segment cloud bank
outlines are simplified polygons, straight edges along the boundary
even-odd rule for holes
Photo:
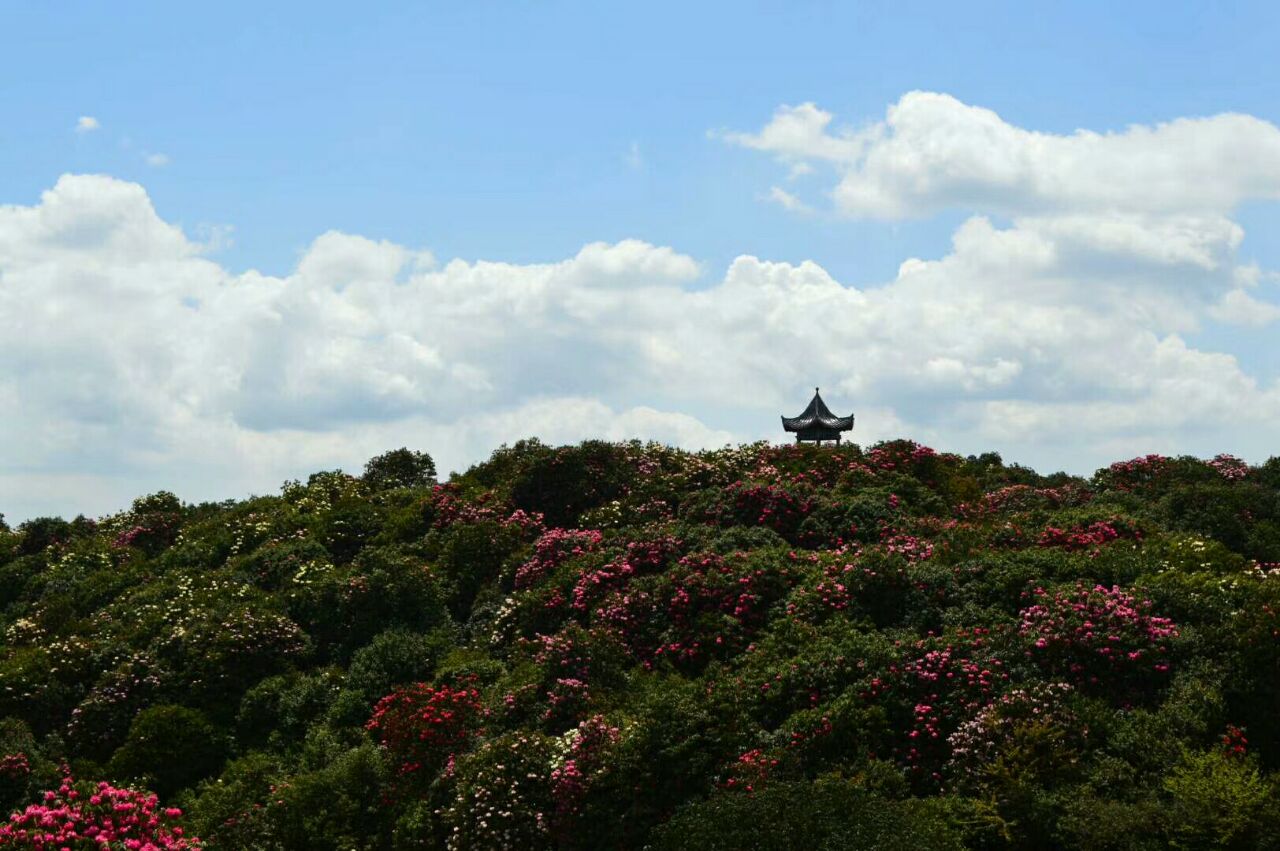
[[[674,249],[637,240],[588,244],[572,257],[540,264],[439,260],[426,251],[335,231],[319,235],[284,277],[229,270],[208,256],[200,243],[157,214],[143,186],[104,176],[65,175],[33,205],[0,207],[0,511],[13,520],[44,513],[106,512],[161,486],[195,500],[273,491],[282,479],[337,465],[352,469],[377,452],[405,444],[433,452],[443,469],[465,467],[502,442],[536,434],[555,443],[591,437],[657,439],[692,448],[780,435],[776,416],[796,413],[816,382],[835,407],[857,411],[859,442],[906,435],[962,452],[995,449],[1027,464],[1080,471],[1142,451],[1227,450],[1260,459],[1271,453],[1280,387],[1249,374],[1230,352],[1197,349],[1186,339],[1207,322],[1261,326],[1280,318],[1273,277],[1237,258],[1244,231],[1230,218],[1234,205],[1280,193],[1280,130],[1244,115],[1188,120],[1116,134],[1038,135],[943,95],[904,95],[880,124],[852,134],[831,130],[831,116],[812,105],[781,109],[762,130],[725,138],[780,157],[796,180],[831,174],[834,210],[862,217],[924,216],[951,206],[975,210],[935,258],[907,258],[889,282],[840,282],[814,262],[776,263],[745,254],[717,271]]]

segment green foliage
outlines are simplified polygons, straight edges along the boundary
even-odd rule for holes
[[[112,757],[107,767],[114,776],[144,783],[166,797],[212,774],[220,767],[226,752],[223,734],[199,711],[176,705],[160,705],[143,710],[134,719],[124,744]]]
[[[365,466],[362,479],[373,490],[384,490],[396,488],[425,488],[436,483],[436,470],[434,462],[429,454],[402,448],[384,453],[369,460]]]
[[[1276,811],[1277,800],[1273,784],[1263,778],[1256,767],[1245,760],[1235,759],[1214,750],[1201,752],[1185,752],[1181,763],[1164,779],[1162,786],[1170,801],[1166,815],[1169,836],[1174,847],[1190,849],[1217,848],[1255,848],[1263,838],[1273,843],[1280,834],[1280,815]]]
[[[894,801],[871,795],[854,784],[832,777],[809,783],[775,783],[755,793],[717,792],[706,800],[684,808],[656,833],[655,849],[682,849],[783,851],[787,849],[862,849],[882,851],[905,848],[941,850],[964,848],[960,835],[949,825],[944,809],[927,803]]]

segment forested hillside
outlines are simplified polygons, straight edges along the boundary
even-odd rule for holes
[[[0,524],[0,806],[15,814],[0,826],[0,847],[273,849],[1240,848],[1280,848],[1280,458],[1254,468],[1234,459],[1139,457],[1084,478],[1039,475],[990,455],[962,459],[901,440],[865,449],[756,445],[692,454],[653,444],[592,442],[557,449],[529,440],[439,485],[429,456],[400,449],[372,460],[360,476],[328,471],[247,501],[186,506],[169,492],[145,496],[114,517]]]

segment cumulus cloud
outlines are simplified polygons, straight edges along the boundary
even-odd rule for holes
[[[1243,289],[1235,289],[1226,293],[1219,302],[1210,308],[1210,315],[1223,322],[1231,324],[1258,327],[1266,326],[1280,319],[1280,305],[1260,301]]]
[[[878,214],[921,213],[957,198],[976,209],[935,256],[905,259],[891,281],[838,281],[816,262],[782,263],[743,254],[722,270],[707,270],[691,256],[638,240],[587,244],[570,258],[539,264],[437,258],[419,249],[334,231],[319,235],[285,276],[233,271],[208,258],[203,245],[157,215],[142,186],[103,176],[65,176],[34,205],[0,207],[0,360],[0,440],[9,450],[0,469],[0,509],[13,518],[44,512],[107,511],[144,491],[170,486],[190,500],[273,490],[279,481],[321,468],[354,467],[381,450],[407,444],[431,450],[443,469],[464,467],[503,442],[534,434],[556,442],[592,437],[660,439],[691,448],[778,435],[777,415],[795,413],[818,382],[834,407],[857,411],[859,441],[909,435],[960,452],[998,449],[1023,463],[1080,471],[1144,451],[1230,451],[1260,459],[1274,450],[1264,438],[1280,412],[1280,386],[1248,372],[1231,352],[1200,349],[1188,342],[1205,321],[1259,324],[1280,318],[1258,284],[1270,274],[1238,260],[1244,232],[1231,217],[1231,203],[1273,197],[1262,159],[1201,162],[1205,202],[1194,202],[1172,179],[1151,199],[1104,204],[1105,191],[1042,188],[1101,168],[1134,140],[1208,132],[1219,118],[1129,131],[1113,136],[1043,137],[943,97],[908,95],[878,130],[834,131],[831,116],[812,106],[778,113],[767,130],[734,140],[798,163],[826,164],[843,183],[896,140],[916,99],[985,128],[1026,148],[1008,181],[977,168],[962,145],[943,168],[932,149],[859,179],[879,187]],[[1264,150],[1271,125],[1233,115],[1246,149]],[[1056,166],[1040,149],[1057,145],[1072,155]],[[1173,146],[1164,157],[1193,164]],[[898,180],[915,168],[920,181]]]
[[[100,124],[98,120],[91,116],[80,116],[77,121],[75,129],[77,133],[86,133],[94,131],[100,128]]]
[[[833,116],[810,103],[780,108],[758,133],[724,133],[725,140],[772,154],[789,163],[818,161],[833,164],[839,175],[832,194],[839,210],[852,216],[891,219],[927,215],[950,207],[1015,215],[1087,210],[1131,213],[1226,212],[1248,198],[1280,199],[1280,127],[1248,115],[1227,113],[1205,118],[1182,118],[1152,126],[1135,125],[1119,132],[1099,133],[1081,129],[1069,135],[1038,132],[1011,125],[991,110],[964,103],[946,94],[917,91],[904,94],[879,122],[859,131],[829,132]]]

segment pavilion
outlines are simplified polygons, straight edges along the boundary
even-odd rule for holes
[[[838,445],[841,441],[841,433],[852,430],[855,416],[840,417],[833,414],[823,401],[819,393],[819,388],[815,387],[815,394],[803,412],[795,417],[781,417],[784,431],[795,433],[797,443],[808,441],[820,444],[824,441],[833,441]]]

